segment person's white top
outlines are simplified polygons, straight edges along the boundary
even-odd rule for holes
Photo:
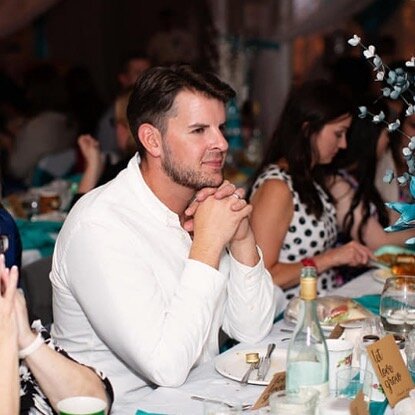
[[[54,252],[52,271],[54,324],[51,332],[59,344],[78,360],[101,370],[110,378],[115,392],[115,401],[112,414],[133,413],[141,397],[150,392],[152,384],[176,387],[184,382],[193,366],[209,360],[218,353],[218,332],[220,327],[234,339],[248,343],[255,343],[262,340],[271,329],[277,302],[282,300],[282,291],[273,286],[272,280],[261,259],[255,267],[248,267],[238,262],[227,253],[223,253],[219,271],[203,263],[187,258],[192,242],[188,233],[181,227],[178,215],[167,208],[151,191],[141,176],[138,159],[134,157],[126,168],[112,181],[90,192],[81,198],[69,214],[59,235]]]

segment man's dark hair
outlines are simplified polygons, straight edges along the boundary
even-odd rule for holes
[[[200,72],[188,65],[174,65],[169,67],[154,67],[147,70],[140,78],[135,85],[132,92],[127,109],[127,115],[131,131],[136,141],[139,153],[141,157],[145,157],[145,149],[138,138],[137,133],[139,126],[144,123],[149,123],[158,129],[162,135],[165,134],[167,125],[166,121],[173,106],[174,101],[176,97],[180,92],[185,90],[200,93],[210,98],[214,98],[225,103],[235,96],[235,91],[228,85],[217,78],[214,74],[207,72]]]

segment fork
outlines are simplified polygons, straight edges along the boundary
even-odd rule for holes
[[[208,398],[203,397],[195,395],[191,395],[191,399],[203,402],[216,404],[223,405],[231,409],[235,408],[239,408],[243,411],[245,411],[251,408],[252,404],[235,405],[227,402],[216,399]]]
[[[260,360],[254,363],[251,363],[250,366],[247,371],[244,375],[242,379],[241,378],[241,383],[242,385],[246,385],[248,382],[251,374],[253,370],[257,370],[262,362],[263,361],[263,357],[261,357]]]

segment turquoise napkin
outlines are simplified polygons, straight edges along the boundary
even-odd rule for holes
[[[383,415],[388,405],[388,401],[386,399],[382,402],[371,402],[369,406],[369,409],[370,415]]]
[[[32,222],[27,220],[17,219],[16,222],[21,238],[23,249],[38,249],[43,257],[52,255],[55,243],[55,240],[50,234],[59,232],[63,224],[62,222],[42,221],[34,221]]]
[[[374,295],[366,295],[361,297],[355,298],[353,299],[357,302],[370,311],[375,315],[379,315],[380,295],[376,294]]]
[[[137,410],[135,415],[162,415],[164,414],[159,414],[146,412],[141,410]]]

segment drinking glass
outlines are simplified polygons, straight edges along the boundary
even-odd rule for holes
[[[379,316],[374,316],[364,319],[362,322],[361,334],[364,335],[375,335],[381,338],[385,335],[383,326],[381,320]]]
[[[383,326],[386,332],[397,333],[405,335],[415,326],[415,276],[395,276],[387,279],[384,286],[381,296],[380,305],[380,315]]]
[[[357,367],[349,367],[338,372],[336,377],[337,381],[336,385],[336,396],[346,398],[352,400],[356,397],[359,392],[362,391],[366,402],[369,402],[371,397],[371,391],[373,380],[372,373]]]

